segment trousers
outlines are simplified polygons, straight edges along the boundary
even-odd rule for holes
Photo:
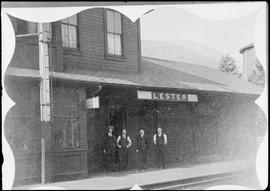
[[[146,150],[139,150],[138,153],[138,165],[139,169],[144,169],[147,161],[146,152]]]
[[[115,151],[113,148],[112,150],[108,150],[104,155],[105,155],[105,166],[106,170],[114,170],[115,160]]]
[[[157,145],[156,148],[156,164],[159,168],[163,167],[161,168],[165,168],[165,149],[164,145]]]
[[[119,161],[120,165],[119,163],[120,167],[119,165],[120,170],[125,170],[127,168],[128,162],[128,149],[125,147],[123,147],[119,149]]]

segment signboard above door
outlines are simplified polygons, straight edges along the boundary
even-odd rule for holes
[[[87,99],[86,100],[86,109],[94,109],[99,108],[99,97],[98,96],[96,97],[91,98]]]
[[[198,102],[198,98],[197,94],[179,93],[160,92],[146,91],[141,91],[137,90],[137,93],[138,99],[147,100],[152,100],[165,101],[169,101],[186,102]]]

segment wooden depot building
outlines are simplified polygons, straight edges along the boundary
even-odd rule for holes
[[[144,128],[147,135],[152,139],[158,124],[162,126],[168,138],[166,153],[166,161],[168,165],[179,164],[186,162],[196,162],[203,158],[210,162],[216,160],[232,160],[238,158],[255,157],[257,148],[256,139],[264,134],[266,126],[264,114],[254,102],[262,92],[262,88],[207,67],[191,64],[144,57],[141,56],[140,21],[132,22],[125,16],[115,11],[101,8],[96,8],[83,11],[64,20],[55,22],[50,24],[50,38],[48,42],[49,66],[51,126],[47,133],[48,138],[46,147],[49,182],[84,178],[103,171],[102,139],[107,130],[108,125],[114,125],[116,133],[120,132],[122,128],[126,128],[133,143],[140,127]],[[12,149],[15,159],[15,185],[41,182],[42,170],[41,140],[42,134],[40,86],[41,81],[39,59],[39,29],[37,24],[10,17],[16,34],[16,48],[10,64],[6,71],[4,85],[10,98],[16,103],[7,114],[4,124],[4,133]],[[136,169],[136,162],[135,143],[130,147],[129,158],[129,169]],[[155,167],[154,147],[151,143],[148,153],[147,167]]]

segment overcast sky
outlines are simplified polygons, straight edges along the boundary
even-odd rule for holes
[[[223,53],[228,53],[236,59],[242,62],[242,56],[239,52],[239,49],[253,41],[254,37],[253,37],[256,18],[256,11],[250,14],[237,19],[223,20],[213,20],[200,17],[187,11],[176,8],[162,7],[164,8],[159,8],[142,17],[141,22],[141,36],[142,40],[172,41],[179,40],[188,40],[203,43]]]

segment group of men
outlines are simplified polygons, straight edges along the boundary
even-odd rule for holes
[[[127,129],[122,129],[122,133],[118,136],[114,135],[114,127],[109,125],[108,132],[104,135],[103,146],[103,150],[105,162],[105,167],[107,170],[116,171],[116,158],[120,159],[119,160],[119,166],[118,171],[127,170],[128,160],[128,152],[132,144],[131,140],[127,133]],[[141,128],[136,138],[135,147],[138,159],[138,166],[139,170],[144,170],[147,162],[147,153],[150,143],[145,133],[144,129]],[[155,145],[156,153],[156,163],[159,168],[165,168],[165,146],[167,143],[167,138],[166,134],[162,132],[162,128],[158,125],[157,132],[153,137],[153,144]],[[118,157],[115,155],[118,154]]]

